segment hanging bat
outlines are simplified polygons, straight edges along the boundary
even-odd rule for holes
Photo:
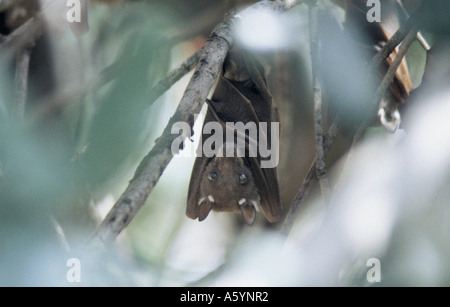
[[[275,167],[262,167],[264,162],[274,157],[263,157],[257,146],[263,141],[271,147],[273,141],[271,124],[278,121],[272,99],[267,87],[263,66],[248,54],[234,48],[228,54],[211,100],[207,100],[208,106],[207,113],[204,121],[203,128],[211,122],[218,122],[223,129],[223,139],[231,131],[227,123],[243,122],[243,124],[254,123],[254,127],[260,127],[261,123],[267,123],[267,134],[259,129],[259,134],[256,138],[250,133],[241,133],[240,137],[245,141],[245,147],[240,156],[236,140],[216,149],[216,154],[209,157],[205,155],[197,157],[194,164],[189,185],[186,215],[190,218],[201,221],[205,219],[211,210],[229,212],[236,212],[241,214],[246,224],[251,225],[255,222],[257,211],[261,211],[269,222],[278,222],[281,217],[281,209],[277,176]],[[202,140],[199,146],[203,146],[207,140],[207,135],[203,129]],[[223,152],[231,150],[232,155],[228,156]],[[238,137],[239,131],[232,131],[234,136]]]

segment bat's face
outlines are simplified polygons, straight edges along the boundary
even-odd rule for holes
[[[259,195],[252,173],[248,167],[246,167],[242,158],[228,157],[214,157],[206,166],[202,176],[199,191],[199,220],[203,220],[208,214],[210,210],[241,213],[246,223],[250,225],[253,224],[259,204]]]

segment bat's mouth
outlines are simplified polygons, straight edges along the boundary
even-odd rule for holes
[[[213,195],[209,195],[206,197],[200,198],[198,205],[198,217],[199,221],[203,221],[209,214],[211,210],[217,211],[234,212],[241,213],[242,216],[246,224],[250,226],[254,223],[256,216],[256,212],[259,211],[259,199],[252,199],[242,198],[238,200],[230,200],[225,203],[220,201],[216,201]]]

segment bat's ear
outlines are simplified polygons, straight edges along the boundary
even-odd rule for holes
[[[248,164],[253,173],[253,177],[260,196],[259,207],[268,221],[271,223],[274,223],[280,221],[282,213],[280,202],[280,196],[277,177],[275,168],[266,168],[262,169],[257,159],[253,158],[247,158]]]
[[[210,211],[211,211],[214,200],[211,195],[209,196],[203,200],[201,202],[198,206],[198,219],[199,221],[203,221],[208,216]]]
[[[195,161],[191,175],[188,192],[187,204],[186,209],[186,214],[190,219],[195,219],[199,217],[199,203],[198,192],[200,185],[201,181],[201,177],[203,173],[205,167],[208,160],[205,156],[201,157],[196,157]],[[206,213],[203,210],[202,213]],[[207,213],[205,217],[206,219]]]
[[[256,216],[256,212],[255,208],[251,203],[247,202],[243,203],[245,204],[240,205],[240,209],[242,217],[243,217],[246,224],[250,226],[252,226],[255,220]]]

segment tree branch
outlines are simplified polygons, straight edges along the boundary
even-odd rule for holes
[[[423,9],[424,11],[426,1],[423,1],[422,3],[406,21],[406,22],[402,23],[399,28],[389,40],[381,49],[372,59],[372,67],[375,69],[384,62],[400,43],[405,39],[406,35],[410,32],[412,28],[417,26],[418,22],[419,24],[423,18]]]
[[[320,57],[319,34],[319,29],[317,11],[317,0],[312,0],[308,2],[309,8],[309,19],[310,41],[310,48],[313,84],[314,114],[314,127],[316,150],[316,170],[324,201],[327,202],[329,193],[329,186],[327,173],[323,140],[323,122],[322,113],[323,109],[322,102],[322,80],[320,72]]]
[[[397,54],[394,59],[390,65],[388,70],[382,80],[375,93],[370,105],[373,110],[369,114],[369,118],[366,119],[361,125],[354,137],[352,147],[353,147],[359,142],[370,123],[372,119],[372,115],[376,113],[376,109],[379,105],[391,83],[392,83],[395,77],[395,74],[409,48],[416,38],[417,33],[421,23],[416,23],[418,24],[413,25],[409,32],[401,43]]]
[[[372,58],[372,71],[374,71],[394,50],[401,42],[399,50],[394,60],[391,64],[381,83],[377,89],[371,102],[374,111],[369,114],[374,114],[379,103],[385,94],[389,86],[394,80],[395,74],[411,44],[416,39],[416,35],[420,26],[422,18],[417,12],[411,16],[406,23],[402,24],[399,29],[383,48]],[[289,234],[297,216],[297,212],[300,205],[308,195],[310,190],[312,180],[316,177],[317,156],[311,165],[308,173],[304,179],[301,187],[290,207],[279,234],[285,237]],[[333,142],[337,133],[339,122],[335,120],[329,129],[327,134],[323,140],[323,146],[325,156]],[[353,148],[363,135],[365,130],[369,124],[369,118],[359,128],[354,137],[352,147]]]
[[[166,126],[161,136],[156,140],[155,144],[149,153],[140,163],[133,178],[124,192],[102,222],[90,241],[91,247],[103,247],[107,242],[111,242],[130,222],[145,202],[165,169],[172,158],[171,145],[174,139],[180,137],[171,133],[172,125],[177,121],[187,122],[193,127],[194,114],[199,112],[222,68],[224,60],[233,42],[231,27],[235,19],[234,16],[217,26],[203,48],[203,54],[192,77],[174,114]],[[303,2],[301,0],[288,2],[278,0],[276,1],[261,1],[247,8],[252,9],[260,7],[269,8],[275,10],[285,10]]]
[[[21,50],[25,48],[29,48],[33,46],[38,38],[42,35],[44,28],[44,23],[41,14],[38,14],[28,20],[23,24],[7,36],[4,37],[1,43],[0,48],[0,54],[4,59],[12,56],[16,54]]]
[[[31,50],[29,48],[25,48],[19,52],[16,57],[15,85],[15,93],[14,114],[16,118],[20,120],[24,118],[26,103],[28,87],[28,78],[29,66]]]
[[[168,123],[161,136],[155,141],[155,145],[148,154],[141,162],[127,188],[108,214],[97,230],[90,243],[96,246],[101,246],[105,243],[113,240],[129,223],[138,211],[144,204],[148,196],[156,184],[164,170],[172,158],[171,145],[173,141],[177,136],[171,133],[172,125],[177,121],[188,122],[192,127],[193,123],[193,115],[199,112],[207,96],[222,68],[223,62],[232,43],[232,39],[230,25],[231,19],[218,25],[211,35],[203,49],[203,54],[200,59],[198,66],[189,83],[186,89],[175,113]]]
[[[409,48],[416,38],[419,26],[418,24],[415,24],[410,30],[402,42],[396,55],[393,61],[390,65],[389,68],[377,90],[376,90],[374,98],[372,102],[374,106],[378,105],[378,104],[384,96],[391,83],[392,83],[395,77],[396,72],[401,63]]]
[[[182,78],[186,74],[193,69],[198,62],[204,50],[204,47],[198,50],[181,64],[172,70],[165,78],[161,80],[151,88],[149,101],[151,101],[151,104],[160,96],[166,92],[170,87]]]

